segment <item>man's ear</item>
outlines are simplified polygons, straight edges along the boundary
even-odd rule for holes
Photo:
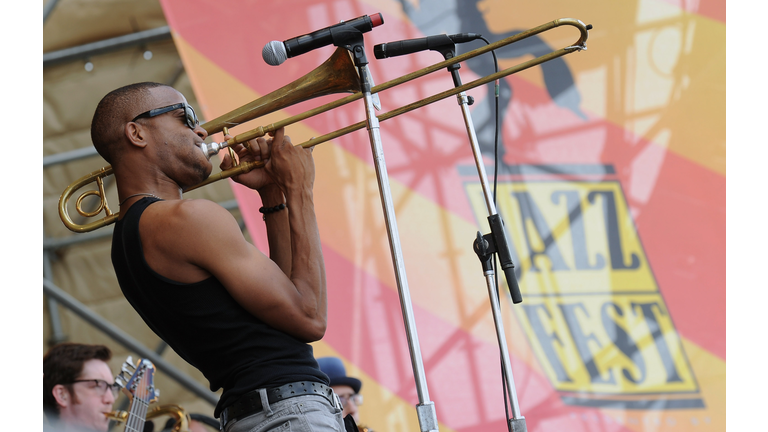
[[[135,122],[128,122],[124,127],[124,132],[130,143],[135,146],[144,148],[148,144],[147,139],[148,137],[146,128],[139,124]]]
[[[61,408],[66,408],[72,404],[72,396],[64,385],[58,384],[52,388],[52,393],[58,404]]]

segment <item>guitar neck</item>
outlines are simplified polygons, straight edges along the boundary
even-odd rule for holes
[[[127,432],[143,432],[149,404],[148,402],[137,397],[134,397],[131,406],[126,423],[125,430]]]
[[[149,405],[153,402],[157,400],[158,392],[154,387],[153,379],[154,375],[154,365],[149,361],[145,359],[140,361],[138,368],[131,363],[130,355],[124,364],[121,374],[116,378],[116,382],[131,399],[131,406],[126,419],[125,431],[130,432],[143,432]],[[130,373],[129,368],[135,370],[126,383],[124,374]]]

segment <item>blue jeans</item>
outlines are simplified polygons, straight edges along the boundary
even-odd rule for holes
[[[264,404],[262,411],[252,415],[229,421],[223,432],[345,432],[341,408],[332,406],[328,400],[322,396],[316,395],[304,395],[283,400],[270,405]],[[262,401],[266,401],[266,393],[263,393]]]

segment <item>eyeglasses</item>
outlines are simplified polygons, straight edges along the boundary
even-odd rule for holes
[[[136,116],[132,121],[135,121],[140,118],[151,118],[178,109],[183,108],[185,112],[185,118],[186,124],[189,128],[194,130],[199,124],[199,122],[194,110],[191,106],[185,103],[180,103],[172,105],[154,109],[147,111]]]
[[[360,406],[363,404],[363,396],[360,394],[351,394],[353,395],[345,396],[338,395],[340,396],[338,396],[342,406],[346,406],[348,400],[351,400],[355,405]]]
[[[98,389],[102,394],[106,394],[108,388],[112,393],[112,395],[116,398],[118,394],[118,386],[115,384],[111,384],[103,380],[97,379],[89,379],[85,380],[76,380],[69,384],[81,383],[82,382],[87,383],[91,383],[95,384],[91,388]]]

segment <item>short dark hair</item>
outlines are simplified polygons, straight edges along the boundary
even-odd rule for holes
[[[119,143],[121,139],[124,124],[130,121],[138,114],[140,109],[146,105],[144,101],[149,97],[151,88],[160,87],[168,87],[167,85],[154,82],[142,82],[124,86],[112,91],[102,98],[95,110],[91,125],[91,138],[94,146],[98,152],[111,165],[119,156]]]
[[[59,384],[63,384],[72,395],[71,383],[77,379],[81,373],[85,362],[89,360],[96,359],[106,362],[110,360],[112,356],[110,349],[103,345],[93,345],[78,343],[66,342],[55,345],[44,355],[43,364],[43,370],[44,374],[43,381],[44,392],[43,399],[43,406],[45,414],[59,416],[59,407],[52,393],[53,388]]]

